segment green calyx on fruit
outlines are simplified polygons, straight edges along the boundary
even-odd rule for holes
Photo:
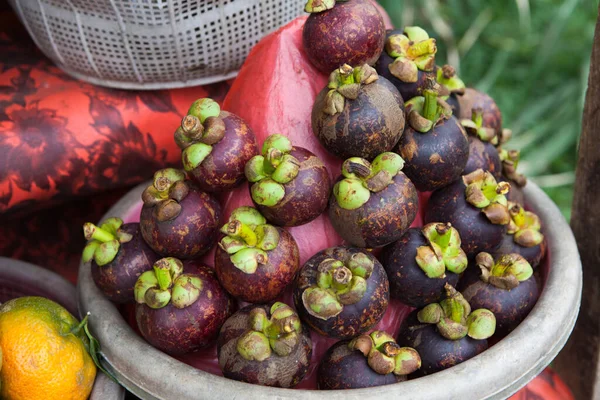
[[[434,38],[430,38],[426,31],[419,27],[406,27],[403,34],[392,35],[386,40],[385,49],[389,56],[395,59],[389,66],[390,73],[400,80],[407,83],[415,83],[418,79],[418,71],[432,71],[435,65],[435,55],[437,51],[436,41]]]
[[[154,207],[154,215],[157,220],[161,222],[172,220],[176,218],[181,212],[181,206],[179,203],[189,194],[189,189],[185,180],[185,173],[180,170],[172,168],[168,168],[157,171],[154,175],[153,184],[147,187],[142,194],[142,199],[145,207]]]
[[[82,260],[87,263],[93,259],[98,266],[103,266],[113,261],[119,250],[120,244],[128,242],[132,240],[132,235],[120,230],[124,222],[119,218],[113,217],[104,221],[99,227],[89,222],[85,223],[83,227],[84,235],[88,242],[83,251]]]
[[[377,373],[383,375],[391,373],[400,376],[411,374],[421,367],[421,357],[415,349],[408,347],[400,347],[395,341],[392,336],[383,331],[374,331],[369,335],[362,335],[355,338],[348,344],[350,349],[359,351],[367,358],[367,362],[370,368]]]
[[[308,0],[305,6],[304,11],[308,13],[318,13],[332,9],[335,6],[336,2],[346,2],[349,0]]]
[[[511,219],[507,206],[508,202],[506,196],[510,189],[510,184],[507,182],[501,182],[497,183],[496,180],[490,172],[479,169],[467,175],[463,175],[462,179],[466,187],[465,193],[467,202],[475,207],[480,208],[491,223],[501,225],[506,225],[510,223]]]
[[[377,81],[379,77],[375,69],[367,64],[353,68],[349,64],[345,64],[335,70],[330,74],[328,86],[329,91],[326,96],[323,112],[329,115],[334,115],[343,111],[346,99],[354,100],[358,97],[362,85],[367,85]]]
[[[218,244],[220,248],[230,255],[230,259],[235,267],[248,274],[255,273],[259,265],[268,263],[268,256],[267,252],[275,249],[279,243],[280,235],[277,228],[266,223],[267,222],[263,215],[257,210],[251,207],[244,206],[235,209],[229,217],[229,221],[221,228],[221,232],[226,235]]]
[[[508,202],[508,208],[511,219],[506,232],[513,235],[514,241],[521,246],[526,247],[533,247],[538,245],[543,242],[544,236],[540,231],[541,229],[541,223],[539,217],[534,213],[529,211],[525,211],[521,205],[513,202]]]
[[[415,130],[419,132],[424,133],[431,131],[441,120],[449,119],[452,115],[452,109],[439,95],[439,85],[433,81],[428,82],[429,87],[423,90],[423,96],[416,96],[405,103],[408,120],[409,125]]]
[[[527,182],[527,178],[523,175],[517,172],[517,168],[520,158],[520,151],[516,150],[509,150],[499,149],[499,153],[502,164],[502,171],[504,176],[514,182],[520,187],[525,186]]]
[[[135,301],[139,304],[145,304],[154,309],[162,308],[171,303],[175,307],[181,309],[190,306],[198,299],[203,287],[202,279],[198,276],[190,274],[183,274],[183,263],[177,259],[172,257],[168,257],[159,260],[153,265],[153,270],[142,273],[136,282],[134,289],[134,293]]]
[[[460,95],[465,94],[466,86],[462,80],[457,76],[454,68],[447,64],[442,67],[437,69],[436,77],[436,81],[441,85],[447,89],[450,93],[454,93]],[[448,96],[443,96],[444,100],[446,100]]]
[[[510,290],[518,286],[520,282],[527,280],[533,275],[533,270],[527,259],[516,253],[502,255],[495,261],[489,253],[481,252],[476,257],[476,262],[481,271],[481,280],[502,289]]]
[[[460,121],[462,126],[464,127],[468,134],[478,138],[485,142],[489,142],[494,145],[498,144],[498,137],[496,134],[494,129],[487,127],[483,126],[483,108],[476,108],[472,110],[472,120],[467,120],[465,119]]]
[[[363,253],[355,253],[347,257],[344,261],[328,257],[319,264],[317,272],[317,284],[305,289],[302,294],[302,300],[305,308],[310,315],[323,320],[327,320],[338,315],[343,311],[344,305],[354,304],[361,300],[366,292],[369,278],[373,272],[374,262],[369,256]]]
[[[248,330],[238,339],[236,347],[239,354],[245,359],[251,361],[263,361],[270,357],[273,352],[279,356],[284,357],[288,356],[296,349],[300,342],[300,335],[302,331],[302,327],[301,322],[297,314],[292,308],[285,304],[280,302],[275,302],[270,309],[270,319],[264,309],[259,307],[250,311],[248,321],[249,323]]]
[[[370,198],[371,192],[376,193],[382,191],[393,182],[393,178],[399,173],[404,166],[404,161],[398,154],[391,152],[386,152],[379,155],[370,164],[367,160],[357,157],[353,157],[346,160],[342,165],[342,174],[345,177],[334,185],[333,192],[339,206],[342,208],[349,210],[357,209],[366,203]]]
[[[285,188],[283,185],[292,181],[298,174],[300,167],[300,160],[289,154],[293,148],[291,141],[286,137],[280,134],[274,134],[267,137],[262,148],[261,155],[255,156],[248,161],[245,166],[245,175],[249,182],[254,183],[251,187],[251,194],[254,201],[258,204],[269,207],[276,206],[285,196]]]
[[[490,311],[486,309],[480,309],[472,311],[470,306],[459,291],[446,282],[445,288],[446,294],[446,298],[439,303],[433,303],[426,306],[418,312],[417,317],[420,322],[426,324],[436,324],[439,333],[448,340],[459,340],[467,336],[477,340],[486,339],[492,336],[495,332],[496,320],[494,314]]]
[[[212,145],[219,142],[225,135],[226,127],[224,122],[220,115],[221,112],[220,107],[214,100],[207,98],[203,98],[195,101],[191,106],[187,114],[183,119],[181,125],[175,132],[175,142],[182,150],[182,160],[185,171],[190,171],[198,167],[212,151]]]
[[[425,225],[422,229],[422,233],[430,245],[418,247],[416,253],[416,262],[429,278],[444,278],[446,270],[459,274],[465,270],[468,264],[467,256],[461,248],[461,240],[458,231],[452,227],[450,223],[445,224],[441,223],[432,223]]]

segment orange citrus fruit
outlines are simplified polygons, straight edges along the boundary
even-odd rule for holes
[[[35,400],[39,399],[50,400],[80,400],[87,399],[92,389],[96,373],[96,367],[88,351],[89,341],[80,322],[62,306],[48,299],[40,297],[22,297],[6,302],[0,306],[0,349],[2,356],[0,371],[0,398],[10,400]]]

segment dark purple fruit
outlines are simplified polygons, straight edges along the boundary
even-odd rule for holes
[[[343,339],[351,338],[368,331],[383,317],[389,301],[389,285],[385,271],[379,262],[370,254],[356,248],[344,247],[333,247],[321,251],[309,259],[302,268],[295,282],[294,293],[295,306],[302,320],[321,335]]]
[[[331,73],[329,84],[318,94],[313,107],[311,117],[313,133],[327,150],[338,157],[344,159],[355,156],[371,160],[381,153],[392,150],[403,133],[405,124],[404,111],[404,102],[397,89],[386,79],[378,76],[373,68],[365,64],[359,67],[353,68],[346,64]]]
[[[401,326],[397,341],[398,345],[414,348],[419,354],[421,358],[421,368],[410,377],[417,377],[431,374],[451,367],[467,360],[486,350],[488,346],[487,339],[495,333],[495,315],[489,310],[483,308],[472,311],[470,306],[459,292],[449,285],[446,285],[447,298],[438,303],[433,303],[420,310],[415,310],[411,312]]]
[[[136,316],[137,325],[143,337],[154,347],[171,355],[181,355],[210,345],[216,338],[222,325],[231,314],[233,309],[233,302],[227,293],[223,290],[211,269],[194,261],[188,261],[185,265],[177,259],[169,257],[157,261],[154,265],[154,270],[143,273],[135,284]]]
[[[414,97],[423,95],[423,91],[427,85],[427,81],[436,78],[435,65],[435,55],[437,51],[436,41],[432,38],[422,29],[418,27],[406,27],[404,31],[400,29],[387,31],[385,46],[375,66],[379,75],[389,80],[400,92],[404,100],[408,100]]]
[[[466,165],[463,174],[468,174],[478,169],[489,171],[498,181],[501,177],[501,170],[502,170],[500,158],[497,150],[495,146],[489,142],[485,142],[474,136],[469,136],[468,140],[469,142],[469,157]]]
[[[406,375],[414,372],[420,367],[421,361],[418,353],[413,348],[402,348],[398,346],[392,336],[382,331],[375,331],[368,335],[362,335],[352,340],[346,340],[338,342],[328,349],[319,366],[317,377],[319,389],[324,390],[351,389],[381,386],[406,380]]]
[[[493,129],[497,136],[502,136],[502,115],[496,103],[489,95],[472,88],[466,88],[464,95],[459,97],[460,109],[460,119],[471,119],[473,110],[478,108],[482,109],[483,115],[483,121],[482,126]]]
[[[231,190],[244,181],[244,166],[257,152],[256,137],[250,128],[240,117],[225,111],[221,111],[219,105],[211,99],[206,98],[195,101],[190,108],[180,127],[175,131],[175,141],[182,150],[182,160],[184,168],[194,182],[203,190],[209,192],[221,192]]]
[[[270,307],[265,305],[248,305],[237,312],[226,321],[221,330],[217,343],[218,362],[224,376],[230,379],[267,386],[290,388],[299,383],[307,373],[312,354],[312,345],[309,329],[301,323],[297,314],[288,306],[283,303],[277,302]]]
[[[436,89],[426,89],[423,97],[415,97],[406,103],[408,126],[394,151],[401,155],[406,163],[403,171],[414,184],[418,191],[432,191],[446,186],[459,179],[466,165],[469,155],[469,145],[466,133],[456,118],[452,116],[448,104],[439,99]]]
[[[409,306],[419,308],[431,303],[443,300],[445,293],[444,289],[446,282],[455,287],[458,282],[460,274],[464,271],[468,263],[466,255],[460,247],[461,243],[458,231],[448,224],[433,223],[421,228],[411,228],[397,241],[385,247],[378,258],[382,264],[387,273],[390,285],[390,296],[399,300]]]
[[[308,0],[305,7],[305,11],[311,13],[304,26],[302,38],[304,50],[311,63],[321,72],[327,74],[344,64],[355,66],[365,64],[374,65],[383,49],[386,31],[383,18],[376,7],[368,0],[353,0],[336,2],[335,0]]]
[[[376,157],[372,164],[362,158],[351,158],[345,161],[342,166],[342,175],[334,186],[329,205],[329,217],[332,225],[338,234],[352,246],[372,248],[384,246],[400,238],[413,222],[416,216],[418,208],[418,196],[415,188],[411,181],[401,171],[404,162],[396,153],[383,153]]]
[[[190,181],[186,181],[182,171],[174,169],[159,170],[155,175],[153,184],[146,189],[142,195],[144,203],[140,217],[140,227],[142,235],[147,244],[160,255],[167,255],[183,259],[197,258],[211,249],[217,240],[218,230],[221,224],[221,207],[215,198],[199,189]]]
[[[89,223],[84,224],[84,234],[88,242],[83,253],[83,262],[91,262],[91,273],[96,285],[108,299],[115,303],[134,303],[134,295],[133,288],[139,276],[144,272],[152,269],[153,264],[159,257],[145,242],[141,235],[138,223],[123,224],[122,220],[118,218],[108,218],[99,227]]]
[[[313,220],[323,213],[327,205],[331,188],[331,184],[328,171],[324,163],[311,152],[301,147],[294,147],[288,138],[279,134],[268,136],[263,145],[262,155],[255,156],[246,164],[245,171],[247,179],[253,183],[250,187],[251,197],[255,205],[268,221],[276,225],[285,226],[297,226],[305,224]]]
[[[508,201],[508,207],[511,217],[511,221],[508,226],[507,231],[500,246],[496,250],[491,253],[495,258],[505,254],[517,253],[524,257],[527,261],[534,269],[538,266],[546,251],[546,242],[541,231],[541,223],[539,217],[531,211],[525,211],[521,205]]]
[[[478,253],[474,267],[469,268],[461,280],[459,287],[464,297],[473,308],[486,308],[493,312],[497,322],[497,333],[502,336],[506,335],[516,328],[525,318],[533,308],[539,296],[539,286],[533,274],[533,270],[529,263],[521,256],[515,253],[502,255],[495,260],[489,253]]]
[[[227,236],[222,237],[215,254],[215,270],[220,282],[227,291],[236,298],[250,303],[265,303],[271,301],[282,293],[288,284],[293,281],[300,266],[298,246],[291,234],[284,229],[266,224],[266,220],[256,209],[249,207],[240,207],[232,212],[228,222],[220,231]]]
[[[501,243],[510,221],[510,216],[505,195],[511,187],[504,182],[497,183],[491,174],[482,170],[476,170],[448,186],[432,193],[425,210],[424,222],[429,223],[442,221],[451,223],[453,227],[457,229],[460,234],[463,249],[470,259],[482,251],[494,251]]]
[[[464,83],[456,74],[455,68],[447,64],[442,67],[436,67],[436,80],[444,89],[444,94],[440,97],[449,104],[452,110],[452,114],[457,118],[460,118],[460,104],[458,97],[464,95],[466,87]]]

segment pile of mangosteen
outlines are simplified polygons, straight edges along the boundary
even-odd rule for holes
[[[303,29],[303,44],[307,58],[330,80],[317,97],[311,114],[313,132],[323,147],[342,161],[341,170],[333,171],[309,149],[296,146],[289,132],[273,133],[260,145],[249,124],[208,98],[195,101],[173,136],[182,153],[182,168],[158,170],[143,194],[139,223],[127,223],[112,217],[99,224],[85,223],[84,234],[88,242],[82,254],[97,286],[113,303],[134,305],[138,331],[154,347],[175,356],[216,346],[217,363],[225,377],[255,384],[288,388],[299,384],[312,369],[319,389],[349,389],[389,384],[434,373],[472,358],[515,329],[531,310],[541,291],[538,269],[547,249],[540,218],[526,209],[520,189],[527,181],[517,170],[519,151],[504,149],[511,132],[503,128],[500,110],[490,96],[466,86],[450,65],[436,65],[436,41],[418,26],[386,31],[382,16],[369,0],[308,0],[305,10],[310,14]],[[323,213],[344,242],[323,249],[301,264],[299,242],[288,228],[310,223]],[[232,190],[247,184],[252,202],[225,215],[218,195]],[[382,321],[392,298],[411,310],[404,322]],[[329,349],[316,355],[314,343],[325,338],[338,339]],[[214,254],[212,266],[198,261],[205,254]],[[316,232],[311,240],[317,240],[325,234]],[[419,213],[424,223],[414,224]],[[384,331],[387,325],[400,329]]]

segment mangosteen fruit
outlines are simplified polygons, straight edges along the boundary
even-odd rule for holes
[[[469,157],[466,165],[463,174],[467,174],[479,169],[490,172],[498,181],[502,175],[502,162],[497,148],[494,146],[498,144],[498,137],[492,128],[483,127],[483,112],[481,108],[475,108],[470,120],[461,120],[461,123],[469,136]]]
[[[330,74],[329,84],[318,94],[313,107],[311,116],[313,132],[323,146],[331,153],[340,158],[359,157],[371,160],[381,153],[392,150],[403,133],[405,124],[404,109],[404,102],[398,90],[386,79],[378,76],[376,71],[367,64],[353,68],[349,64],[345,64]]]
[[[307,373],[312,355],[312,345],[309,329],[302,324],[296,312],[289,306],[280,302],[275,302],[272,306],[262,305],[249,305],[239,310],[228,319],[222,327],[217,343],[218,362],[224,376],[230,379],[266,386],[289,388],[298,384]]]
[[[436,79],[439,84],[446,89],[449,94],[440,97],[449,104],[455,117],[460,118],[460,105],[458,97],[464,95],[466,87],[463,81],[458,77],[454,68],[447,64],[436,69]]]
[[[308,0],[304,10],[310,14],[304,25],[302,35],[303,46],[308,59],[320,72],[327,74],[344,64],[349,64],[355,66],[365,64],[373,65],[377,60],[384,46],[386,32],[384,20],[378,9],[368,0]]]
[[[406,108],[408,124],[394,151],[402,156],[406,163],[403,171],[410,179],[419,191],[432,191],[446,186],[460,178],[469,157],[469,145],[466,133],[456,118],[452,116],[452,111],[447,103],[439,98],[438,93],[439,85],[433,81],[430,81],[431,87],[424,90],[423,96],[414,97],[406,103]]]
[[[438,303],[432,303],[421,309],[412,311],[401,326],[397,341],[398,345],[413,348],[417,351],[421,358],[421,368],[409,377],[417,377],[431,374],[461,363],[479,354],[488,348],[487,339],[495,333],[496,319],[490,310],[482,308],[472,310],[469,304],[460,293],[450,285],[446,284],[446,298]]]
[[[407,376],[420,368],[421,362],[419,354],[412,348],[399,346],[391,335],[382,331],[375,331],[367,335],[362,335],[350,340],[339,341],[329,348],[320,363],[317,376],[318,388],[322,390],[353,389],[380,386],[405,381]]]
[[[460,106],[460,119],[470,119],[473,111],[475,109],[481,108],[483,112],[483,121],[482,126],[489,128],[491,128],[499,137],[507,133],[503,133],[502,122],[502,114],[497,104],[492,97],[487,94],[472,88],[466,88],[464,94],[458,98]]]
[[[411,307],[419,308],[431,303],[442,300],[445,293],[444,289],[446,282],[455,287],[458,282],[460,274],[465,270],[468,264],[467,256],[461,248],[461,240],[458,231],[448,223],[430,223],[421,228],[411,228],[397,241],[386,246],[378,257],[387,273],[390,286],[390,296]]]
[[[115,303],[134,303],[134,293],[133,288],[139,276],[144,272],[152,269],[154,263],[159,257],[146,243],[141,236],[138,222],[125,224],[120,218],[113,217],[106,219],[99,227],[89,222],[83,225],[84,236],[88,242],[84,249],[82,258],[84,263],[91,262],[91,269],[92,277],[96,285],[108,299]]]
[[[221,110],[219,105],[211,99],[205,98],[195,101],[182,121],[181,126],[175,131],[175,141],[182,151],[182,161],[185,170],[202,191],[217,192],[229,191],[243,182],[244,178],[244,166],[257,152],[257,147],[255,135],[248,125],[239,117],[231,113]]]
[[[245,173],[248,181],[252,183],[250,190],[252,199],[255,205],[270,223],[281,226],[297,226],[305,224],[313,220],[323,213],[327,205],[331,188],[331,184],[328,171],[324,163],[311,152],[301,147],[295,147],[287,137],[279,134],[275,134],[268,137],[263,144],[261,155],[254,156],[245,166]]]
[[[519,254],[505,254],[494,259],[489,253],[481,252],[476,257],[476,268],[469,268],[462,279],[459,287],[464,297],[473,308],[487,308],[495,315],[497,326],[497,333],[503,336],[514,330],[525,318],[533,308],[539,296],[539,287],[530,264]]]
[[[221,207],[215,198],[199,189],[195,184],[185,178],[183,171],[171,168],[166,168],[155,173],[153,182],[142,194],[143,205],[140,217],[140,228],[142,236],[148,245],[157,253],[162,256],[171,256],[183,259],[197,258],[211,249],[216,242],[219,228],[221,224]]]
[[[340,246],[326,249],[317,253],[305,263],[296,279],[293,295],[296,309],[302,320],[321,335],[342,339],[352,338],[366,332],[378,323],[385,313],[389,300],[389,283],[384,269],[374,256],[360,249]]]
[[[534,213],[530,211],[526,211],[521,205],[509,201],[507,205],[511,218],[507,228],[507,231],[500,246],[490,254],[496,258],[504,254],[516,253],[525,258],[532,268],[536,268],[545,254],[546,248],[546,243],[544,236],[541,232],[541,223],[539,217]]]
[[[440,222],[449,222],[460,234],[463,249],[469,258],[474,258],[480,251],[493,251],[501,244],[511,218],[507,206],[506,195],[510,189],[510,184],[506,182],[498,183],[490,172],[479,169],[463,177],[447,187],[434,191],[428,202],[424,217],[425,223]]]
[[[428,80],[436,78],[435,65],[435,55],[437,51],[436,40],[430,37],[426,31],[419,27],[411,26],[401,30],[388,30],[386,35],[385,46],[375,67],[379,75],[389,80],[400,92],[404,101],[417,96],[422,96]]]
[[[517,172],[517,168],[520,158],[520,151],[516,150],[507,150],[500,148],[499,150],[499,154],[502,164],[502,179],[508,181],[511,185],[511,191],[508,197],[509,200],[522,205],[525,203],[523,189],[527,182],[527,179],[524,175]]]
[[[410,226],[416,217],[418,206],[418,196],[415,188],[411,181],[401,172],[404,162],[400,156],[391,152],[379,154],[371,164],[365,159],[355,157],[347,159],[342,166],[342,175],[334,186],[329,205],[329,216],[331,224],[339,235],[350,244],[354,246],[370,248],[383,246],[399,239]]]
[[[234,297],[247,302],[256,303],[265,303],[272,300],[281,294],[289,283],[293,281],[300,266],[299,257],[299,250],[296,242],[292,236],[287,230],[267,224],[266,219],[255,208],[243,206],[233,211],[228,221],[220,230],[224,235],[218,243],[215,255],[215,270],[218,278],[224,288]]]
[[[191,352],[208,346],[215,340],[221,327],[233,310],[232,300],[220,285],[210,268],[190,260],[184,264],[176,258],[168,257],[159,260],[153,265],[153,270],[145,272],[139,277],[135,285],[136,315],[137,325],[143,337],[153,346],[169,355],[179,355]]]

